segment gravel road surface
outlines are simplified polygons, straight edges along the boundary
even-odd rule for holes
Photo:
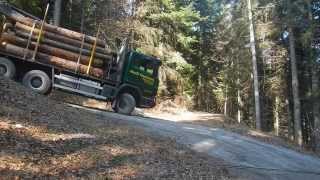
[[[125,116],[109,112],[88,109],[74,105],[73,107],[84,109],[95,112],[108,118],[126,122],[135,126],[141,127],[151,134],[175,139],[177,142],[187,146],[195,151],[225,160],[228,164],[220,165],[230,167],[230,171],[242,179],[268,179],[277,180],[279,179],[298,180],[302,179],[307,180],[320,180],[320,159],[307,155],[302,154],[285,148],[268,144],[246,137],[217,128],[209,128],[197,125],[193,125],[152,118],[147,118],[132,116]]]

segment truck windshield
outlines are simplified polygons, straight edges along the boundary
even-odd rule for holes
[[[157,75],[157,68],[155,64],[151,61],[146,59],[135,59],[133,62],[133,64],[134,68],[138,69],[146,75],[154,77],[158,76]]]

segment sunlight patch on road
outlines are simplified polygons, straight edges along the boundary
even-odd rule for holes
[[[193,145],[192,144],[192,149],[198,152],[205,153],[203,152],[207,152],[211,150],[216,146],[216,143],[214,141],[210,140],[204,140],[206,141],[202,141]]]

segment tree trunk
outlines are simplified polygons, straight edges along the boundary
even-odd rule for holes
[[[69,24],[72,24],[72,19],[73,5],[73,0],[69,0],[69,5],[70,3],[69,8]]]
[[[201,102],[202,98],[201,100],[202,96],[201,94],[202,90],[201,81],[198,81],[198,85],[197,92],[199,92],[197,96],[197,107],[199,111],[202,110],[202,100]],[[200,74],[198,78],[199,80],[200,78]]]
[[[199,110],[202,110],[203,108],[203,102],[204,104],[203,95],[203,76],[202,72],[203,73],[202,63],[200,60],[199,68],[198,83],[198,106]]]
[[[289,34],[290,54],[291,65],[292,79],[292,91],[293,95],[294,113],[294,130],[295,142],[300,146],[302,146],[303,142],[301,122],[301,105],[299,93],[299,89],[298,72],[296,60],[295,40],[295,38],[292,27],[289,27]]]
[[[258,130],[262,130],[261,112],[260,105],[260,96],[259,87],[258,68],[257,63],[256,48],[255,35],[253,22],[253,18],[252,9],[251,0],[247,0],[248,5],[249,23],[250,37],[250,41],[252,56],[253,73],[254,79],[254,88],[255,106],[256,125],[256,127]]]
[[[319,68],[316,66],[319,66],[315,64],[312,69],[312,84],[313,102],[313,107],[314,125],[314,130],[313,134],[314,140],[314,150],[320,152],[320,100],[319,96],[320,98],[319,77]]]
[[[239,124],[240,124],[242,120],[241,109],[241,104],[242,106],[241,99],[241,92],[239,88],[238,87],[237,94],[238,107],[237,114],[237,120]]]
[[[84,4],[83,0],[81,0],[80,4],[81,10],[81,19],[80,32],[83,33],[84,33],[84,27],[85,15]]]
[[[62,0],[55,0],[54,15],[54,25],[56,26],[60,26],[61,16],[61,4]]]
[[[275,135],[278,136],[279,136],[279,129],[280,119],[279,112],[280,100],[279,96],[277,96],[275,97],[274,112],[274,127]]]
[[[288,130],[288,138],[290,141],[294,141],[294,125],[292,117],[293,112],[292,114],[292,111],[290,101],[288,98],[286,100],[287,116],[288,120],[287,118],[288,125],[287,123],[288,128],[287,126]],[[288,88],[288,90],[290,89],[292,88]],[[288,97],[290,96],[286,96]]]
[[[40,52],[38,52],[36,57],[36,61],[46,64],[54,65],[61,68],[70,70],[71,71],[75,71],[78,69],[79,73],[86,74],[88,67],[88,66],[83,65],[57,57],[48,55]],[[2,48],[7,52],[15,55],[19,57],[23,57],[21,56],[26,52],[29,59],[33,56],[33,51],[29,50],[24,50],[26,49],[10,44],[2,44]],[[97,78],[103,78],[104,73],[102,69],[96,68],[91,68],[89,74],[90,75]]]
[[[74,53],[61,49],[52,47],[47,45],[41,44],[39,47],[39,51],[47,54],[76,62],[78,61],[79,55],[79,54]],[[13,35],[9,35],[8,33],[3,33],[1,37],[1,41],[5,41],[23,48],[27,46],[28,42],[28,40],[21,38],[18,37]],[[102,60],[98,59],[94,59],[93,66],[102,68],[104,64],[104,63]],[[86,56],[81,56],[79,64],[80,63],[86,65],[88,65],[90,60],[90,58]],[[33,48],[32,49],[36,46],[36,42],[31,42],[29,48]]]
[[[240,77],[241,73],[240,72],[240,62],[238,57],[237,60],[237,72],[238,70],[237,75],[237,102],[238,106],[237,119],[239,124],[240,124],[242,119],[241,114],[241,110],[243,103],[242,105],[241,92],[241,84],[240,80],[241,82]]]
[[[228,87],[226,84],[225,91],[225,95],[224,110],[224,115],[227,116],[228,116]]]

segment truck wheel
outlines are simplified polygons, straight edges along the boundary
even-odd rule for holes
[[[13,79],[15,77],[16,73],[16,68],[13,62],[8,59],[4,58],[0,58],[0,76],[3,77],[10,79]]]
[[[116,102],[116,106],[115,108],[116,112],[121,114],[130,115],[133,111],[136,105],[136,103],[135,99],[131,94],[125,93],[121,95],[120,96]]]
[[[37,93],[42,94],[47,94],[49,91],[51,87],[51,80],[45,72],[38,70],[32,70],[25,74],[22,81],[23,83],[23,85]]]

